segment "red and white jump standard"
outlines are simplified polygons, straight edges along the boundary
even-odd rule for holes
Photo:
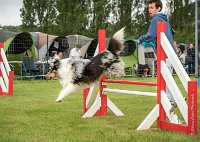
[[[5,53],[3,49],[4,48],[4,44],[2,43],[0,43],[0,95],[8,96],[12,96],[13,94],[13,86],[14,72],[12,71],[11,70],[6,57]]]
[[[100,86],[100,90],[93,105],[90,105],[93,92],[94,92],[96,85],[84,90],[83,98],[84,100],[84,113],[83,118],[91,117],[95,115],[104,116],[108,115],[107,114],[108,107],[115,115],[120,116],[124,115],[114,104],[111,100],[107,97],[106,92],[110,92],[130,94],[139,95],[153,96],[157,97],[157,103],[156,105],[149,114],[140,125],[136,130],[144,130],[149,129],[157,119],[157,127],[160,129],[164,129],[168,130],[181,132],[193,135],[197,135],[198,131],[197,107],[197,82],[190,79],[183,67],[165,35],[166,29],[166,24],[163,22],[158,22],[157,25],[157,83],[151,82],[139,82],[135,81],[115,80],[110,80],[105,77],[101,77],[99,82]],[[125,90],[111,89],[107,88],[106,83],[131,84],[138,85],[157,86],[157,93],[146,92],[132,91]],[[186,91],[188,95],[188,105],[182,95],[168,68],[166,64],[166,56],[168,57],[168,61],[171,63]],[[178,117],[173,110],[173,108],[166,94],[166,86],[168,87],[176,102],[185,122],[184,125],[178,118]],[[99,30],[98,37],[99,35],[99,53],[106,49],[106,34],[104,30]]]

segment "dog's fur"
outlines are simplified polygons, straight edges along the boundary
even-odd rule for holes
[[[119,77],[124,75],[124,65],[123,61],[121,61],[118,55],[123,49],[124,35],[124,28],[114,34],[109,43],[107,50],[90,59],[84,59],[76,60],[68,58],[66,59],[58,60],[60,59],[55,59],[54,63],[52,68],[46,76],[47,79],[52,79],[56,77],[58,78],[63,88],[60,93],[56,100],[56,102],[61,102],[64,98],[65,97],[76,91],[78,88],[82,87],[86,87],[86,85],[90,85],[94,83],[96,81],[103,75],[110,77],[114,76],[115,77]]]

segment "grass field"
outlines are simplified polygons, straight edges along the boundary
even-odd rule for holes
[[[122,117],[118,117],[109,112],[109,115],[105,117],[96,117],[84,119],[81,118],[83,114],[82,90],[81,90],[66,98],[59,104],[55,103],[55,100],[61,88],[57,80],[49,81],[42,80],[24,81],[15,80],[14,85],[14,95],[11,97],[0,96],[0,142],[68,142],[72,141],[77,142],[101,142],[99,141],[118,142],[124,141],[133,142],[200,142],[200,135],[196,136],[192,136],[184,134],[157,129],[155,123],[149,131],[136,131],[137,128],[143,120],[149,113],[156,104],[156,98],[152,97],[139,96],[116,94],[108,94],[108,96],[121,110],[126,115]],[[111,88],[115,88],[133,90],[140,90],[152,92],[156,91],[155,87],[141,87],[129,85],[119,85],[113,84],[108,86]],[[124,78],[129,80],[150,81],[156,81],[156,78]],[[180,83],[178,79],[177,81],[178,85]],[[180,85],[182,89],[184,88]]]

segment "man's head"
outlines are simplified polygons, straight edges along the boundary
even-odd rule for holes
[[[149,0],[148,3],[148,11],[150,16],[153,17],[156,13],[161,11],[162,9],[162,4],[161,0]]]
[[[76,50],[78,50],[82,47],[78,44],[75,45]]]
[[[194,47],[192,43],[190,43],[189,48],[193,48]]]

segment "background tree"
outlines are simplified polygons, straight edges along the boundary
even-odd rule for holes
[[[195,26],[194,21],[195,21],[194,17],[195,13],[194,3],[192,3],[192,0],[179,0],[175,1],[171,0],[170,1],[168,0],[168,3],[170,7],[170,21],[172,26],[176,31],[175,38],[174,38],[179,44],[180,42],[189,44],[190,42],[194,43]]]
[[[147,0],[137,0],[133,2],[133,6],[132,8],[133,14],[133,18],[132,16],[133,20],[132,21],[133,25],[133,29],[132,27],[133,31],[132,31],[134,34],[136,39],[137,38],[141,35],[146,33],[148,29],[150,22],[150,17],[149,17],[147,12],[148,12],[147,6],[146,3],[147,5]]]
[[[36,14],[33,6],[32,5],[34,1],[35,0],[23,0],[23,5],[21,9],[20,8],[21,14],[22,15],[20,15],[22,19],[22,26],[24,31],[34,31],[36,28]]]
[[[35,30],[43,32],[50,33],[50,32],[55,25],[55,22],[57,14],[55,7],[56,1],[54,0],[23,0],[23,6],[20,10],[21,12],[22,24],[23,28],[27,31],[31,31]]]
[[[73,0],[67,0],[69,1],[63,0],[58,0],[58,2],[56,6],[57,10],[59,14],[58,13],[56,24],[57,22],[57,29],[58,33],[62,35],[77,34],[81,34],[85,32],[88,24],[87,17],[87,4],[85,1]]]
[[[109,21],[112,3],[108,0],[88,0],[88,20],[88,32],[93,36],[97,36],[98,31],[99,29],[103,29],[108,30],[107,33],[109,33],[111,28],[110,25],[111,27],[110,21]]]
[[[48,33],[52,33],[50,32],[55,29],[52,28],[56,25],[56,18],[58,13],[57,12],[56,7],[55,9],[56,1],[54,0],[35,0],[35,4],[34,5],[37,19],[37,23],[36,23],[39,30],[40,31]]]
[[[126,26],[126,37],[130,39],[138,38],[140,35],[145,34],[148,29],[150,22],[151,18],[147,15],[147,0],[85,0],[81,1],[77,0],[35,0],[23,0],[23,7],[21,8],[22,26],[17,27],[16,30],[29,31],[27,32],[35,31],[39,31],[51,34],[59,35],[80,34],[90,37],[95,38],[99,29],[105,29],[107,33],[107,36],[109,36],[124,26]],[[176,30],[175,39],[178,42],[194,42],[194,4],[195,3],[191,4],[192,0],[166,0],[166,7],[165,11],[169,17],[171,25]]]
[[[127,30],[126,31],[127,36],[129,36],[133,34],[132,29],[132,23],[133,25],[132,18],[132,6],[133,0],[125,0],[127,1],[122,0],[118,0],[118,11],[119,19],[116,26],[116,30],[119,29],[120,29],[125,26]]]

